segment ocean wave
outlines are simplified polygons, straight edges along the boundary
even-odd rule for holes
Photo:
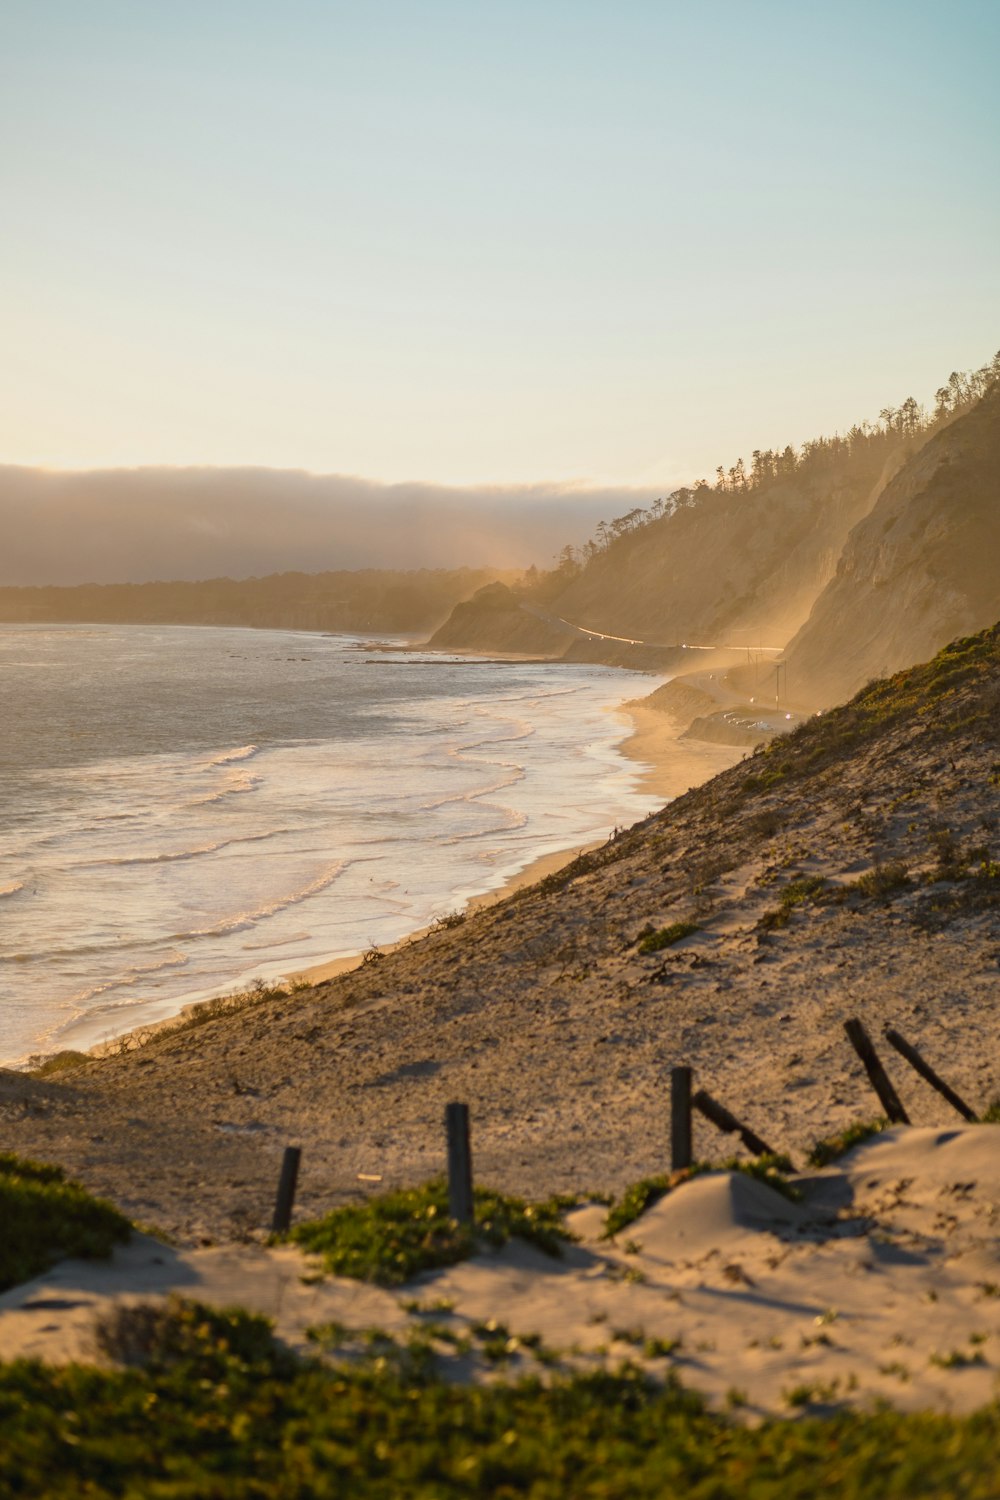
[[[482,804],[482,806],[501,815],[505,821],[491,825],[487,828],[472,830],[468,832],[454,834],[439,841],[441,846],[445,847],[513,831],[527,826],[529,819],[528,814],[494,804]]]
[[[265,903],[254,909],[238,913],[206,927],[173,934],[170,941],[189,941],[207,937],[222,936],[252,928],[260,922],[309,899],[332,885],[348,867],[357,861],[345,860],[331,865],[320,875],[298,890]]]
[[[217,791],[198,798],[189,800],[182,805],[189,808],[206,806],[224,801],[229,796],[246,794],[255,790],[263,781],[262,777],[250,775],[235,775],[231,783]]]
[[[473,803],[507,789],[523,780],[525,776],[525,767],[510,763],[508,767],[514,774],[488,785],[438,797],[419,804],[419,811],[429,811],[452,805],[463,803]]]
[[[223,752],[210,758],[203,763],[205,767],[215,767],[245,760],[257,754],[259,749],[256,745],[251,744]]]
[[[124,856],[78,862],[72,868],[99,868],[147,865],[190,860],[241,844],[258,842],[275,838],[292,830],[283,828],[261,833],[244,835],[182,850],[129,856]]]
[[[89,986],[70,997],[68,1003],[74,1006],[81,1007],[96,998],[113,990],[133,986],[142,982],[150,976],[163,970],[179,968],[187,965],[189,961],[186,954],[176,953],[152,963],[143,965],[137,965],[100,983]]]

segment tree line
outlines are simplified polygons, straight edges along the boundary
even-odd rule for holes
[[[636,507],[615,519],[598,523],[594,535],[580,547],[564,546],[558,554],[553,572],[561,585],[580,573],[587,565],[634,532],[684,508],[696,505],[711,494],[746,495],[794,476],[810,477],[864,454],[870,456],[899,442],[933,432],[976,404],[1000,378],[1000,350],[990,362],[973,371],[951,373],[947,382],[936,390],[934,409],[929,411],[911,395],[896,407],[888,406],[880,410],[878,422],[863,421],[852,426],[847,433],[808,440],[799,447],[754,449],[749,465],[741,456],[730,468],[716,467],[714,485],[703,479],[656,499],[648,508]],[[545,575],[532,567],[526,577],[527,587],[544,586]]]

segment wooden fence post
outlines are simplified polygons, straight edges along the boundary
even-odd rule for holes
[[[905,1060],[967,1121],[975,1123],[978,1118],[972,1110],[924,1059],[918,1050],[897,1031],[888,1027],[884,1030],[886,1039]]]
[[[297,1146],[288,1146],[284,1151],[271,1231],[278,1234],[287,1231],[290,1226],[302,1149]]]
[[[738,1134],[746,1148],[755,1155],[777,1155],[770,1146],[703,1090],[699,1090],[693,1097],[692,1105],[723,1132]]]
[[[671,1069],[671,1170],[675,1172],[692,1166],[692,1118],[691,1092],[692,1070],[689,1066],[676,1066]]]
[[[910,1125],[910,1120],[882,1064],[865,1028],[859,1019],[851,1018],[844,1023],[844,1029],[861,1062],[890,1122]]]
[[[469,1120],[469,1106],[463,1103],[448,1103],[446,1110],[449,1210],[450,1216],[460,1224],[472,1226],[474,1218],[474,1208]]]

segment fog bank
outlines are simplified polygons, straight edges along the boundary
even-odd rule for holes
[[[69,472],[0,465],[0,585],[24,585],[193,580],[217,576],[247,577],[287,570],[549,565],[562,546],[584,542],[598,522],[655,499],[658,490],[589,489],[557,484],[459,489],[416,483],[385,485],[355,477],[267,469],[169,468]]]

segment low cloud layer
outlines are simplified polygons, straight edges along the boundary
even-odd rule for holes
[[[586,489],[548,484],[460,489],[412,483],[385,485],[347,476],[315,476],[303,472],[260,469],[154,468],[66,473],[0,465],[0,585],[135,582],[254,576],[290,570],[550,565],[561,546],[582,544],[599,522],[655,499],[656,490]]]

